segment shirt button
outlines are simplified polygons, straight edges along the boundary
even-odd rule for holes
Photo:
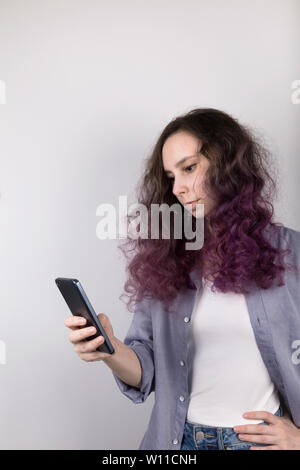
[[[189,317],[184,317],[184,321],[185,323],[189,322],[190,318],[189,320]]]
[[[180,361],[180,365],[183,366],[185,365],[184,361]]]
[[[180,396],[179,398],[181,402],[182,400],[182,403],[185,399],[184,396]]]
[[[175,439],[171,442],[175,445],[178,444],[178,440],[176,439]]]

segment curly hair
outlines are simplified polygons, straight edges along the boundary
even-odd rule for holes
[[[126,271],[129,275],[124,287],[128,297],[127,308],[131,311],[131,305],[147,297],[163,301],[166,311],[181,289],[196,289],[189,276],[192,269],[199,266],[202,279],[212,280],[212,291],[247,293],[251,284],[255,284],[263,289],[269,289],[277,279],[279,286],[284,285],[283,273],[287,268],[292,270],[296,267],[284,263],[283,256],[290,252],[289,248],[281,251],[271,244],[275,234],[279,235],[281,224],[273,221],[274,209],[271,201],[277,192],[276,179],[269,171],[272,162],[270,153],[251,130],[223,111],[211,108],[199,108],[177,117],[164,128],[145,163],[145,167],[137,188],[138,202],[145,205],[148,210],[150,224],[151,220],[150,208],[152,204],[166,204],[170,206],[178,201],[172,190],[172,184],[165,174],[162,161],[162,149],[167,137],[179,131],[185,131],[197,138],[202,145],[201,152],[210,162],[205,178],[204,185],[208,194],[211,190],[218,203],[204,218],[204,244],[200,250],[185,250],[186,236],[176,239],[171,231],[169,239],[161,239],[161,232],[158,239],[145,239],[138,237],[133,239],[129,236],[118,246],[128,261]],[[209,260],[208,267],[203,270],[203,260]],[[134,216],[128,215],[127,221],[131,222]],[[193,228],[196,220],[193,216]],[[274,263],[278,256],[278,264]]]

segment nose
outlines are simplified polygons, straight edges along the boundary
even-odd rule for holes
[[[182,181],[178,180],[174,180],[173,187],[173,194],[179,199],[187,192],[188,188],[184,185]]]

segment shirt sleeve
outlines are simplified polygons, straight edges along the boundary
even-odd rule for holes
[[[133,349],[141,363],[142,375],[142,380],[140,389],[127,384],[117,377],[113,371],[113,375],[121,392],[136,404],[143,403],[154,389],[155,385],[154,355],[153,348],[152,324],[151,307],[151,301],[145,299],[140,302],[136,303],[134,310],[134,314],[132,322],[123,343]]]

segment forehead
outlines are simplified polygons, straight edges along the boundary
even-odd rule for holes
[[[182,158],[188,156],[194,155],[198,151],[199,147],[199,139],[192,135],[184,131],[180,131],[173,134],[167,138],[163,146],[162,151],[162,156],[163,160],[167,160],[175,158],[176,159]]]

